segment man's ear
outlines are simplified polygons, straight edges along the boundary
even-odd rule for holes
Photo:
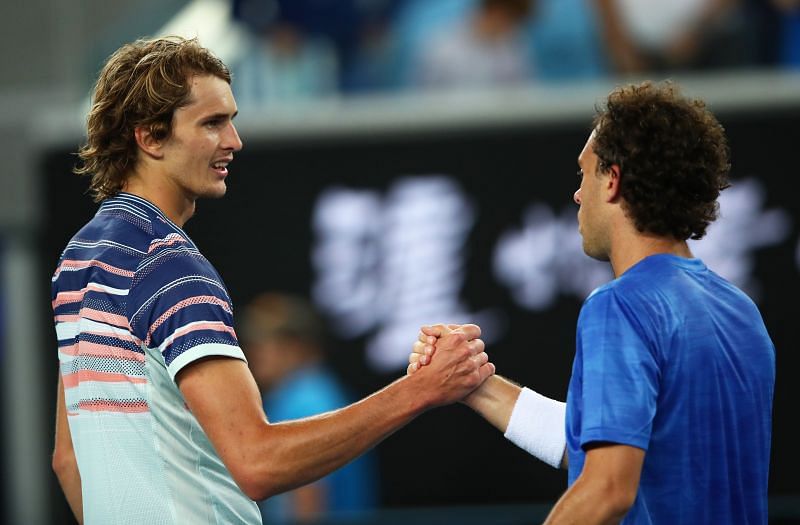
[[[609,202],[613,201],[620,197],[620,193],[621,171],[619,165],[613,164],[608,167],[608,174],[609,176],[606,182],[607,196]]]
[[[148,156],[155,159],[162,159],[164,154],[162,150],[163,142],[154,136],[150,128],[141,126],[135,128],[134,133],[137,145],[142,152]]]

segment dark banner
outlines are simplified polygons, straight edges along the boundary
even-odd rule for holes
[[[584,125],[536,126],[503,129],[305,138],[301,140],[248,140],[231,165],[226,198],[201,202],[185,229],[220,272],[238,309],[260,292],[270,290],[298,293],[311,298],[329,322],[331,363],[357,394],[364,395],[404,373],[405,361],[421,323],[474,321],[482,326],[488,350],[500,373],[554,398],[565,398],[574,350],[574,330],[582,300],[595,287],[612,278],[608,266],[583,256],[572,195],[578,186],[576,159],[588,135],[588,122]],[[720,115],[731,139],[734,183],[721,197],[721,217],[704,240],[691,244],[695,253],[757,300],[777,349],[778,379],[775,398],[771,494],[800,494],[798,453],[789,427],[797,397],[789,374],[799,366],[794,300],[800,292],[800,190],[795,172],[798,110],[763,114],[735,113]],[[432,410],[378,446],[384,506],[530,503],[555,500],[566,486],[566,475],[542,464],[504,440],[503,436],[463,405]],[[43,165],[48,214],[41,252],[50,271],[66,242],[95,209],[85,191],[87,183],[68,173],[75,158],[63,150],[47,152]]]

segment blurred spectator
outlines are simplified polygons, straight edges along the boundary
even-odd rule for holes
[[[284,21],[262,28],[261,33],[253,36],[248,50],[232,68],[235,78],[232,86],[238,102],[242,107],[255,107],[278,103],[297,102],[336,93],[338,86],[338,63],[335,51],[325,40],[308,38],[299,30]]]
[[[683,69],[701,69],[736,66],[752,63],[755,45],[751,33],[746,27],[742,0],[596,0],[611,61],[618,72],[629,73]]]
[[[336,89],[346,91],[350,89],[350,74],[359,55],[365,33],[373,33],[377,22],[386,17],[402,0],[233,0],[233,17],[258,31],[266,23],[272,23],[276,20],[293,27],[297,32],[306,35],[313,41],[326,41],[332,48],[339,65]]]
[[[607,69],[601,43],[594,0],[538,0],[531,4],[531,15],[527,16],[523,26],[519,28],[519,42],[527,49],[519,50],[526,60],[525,67],[534,81],[564,81],[596,77],[604,74]],[[464,26],[466,20],[480,8],[480,0],[411,0],[398,12],[393,25],[393,42],[391,58],[391,68],[394,74],[393,81],[395,87],[407,87],[420,79],[415,69],[429,51],[430,42],[436,40],[440,34],[452,32],[454,28]]]
[[[537,0],[535,16],[531,17],[528,30],[530,37],[531,52],[536,69],[536,81],[565,81],[598,77],[606,73],[607,66],[602,46],[594,0]]]
[[[524,32],[532,6],[532,0],[481,0],[465,19],[460,20],[431,39],[422,53],[417,56],[417,62],[412,73],[412,84],[424,87],[451,88],[465,88],[498,85],[509,85],[520,84],[534,77],[529,48],[524,39]]]
[[[249,365],[262,392],[265,412],[272,422],[306,417],[339,408],[352,401],[334,374],[324,363],[325,336],[322,323],[312,306],[302,298],[274,293],[266,293],[257,297],[245,307],[241,335]],[[317,482],[269,499],[260,504],[264,522],[272,524],[302,522],[337,513],[363,511],[375,508],[377,499],[377,476],[371,456],[367,454]]]
[[[800,0],[772,0],[772,2],[781,14],[781,31],[780,60],[781,64],[795,68],[800,68]]]
[[[358,48],[354,55],[347,65],[347,69],[343,73],[344,78],[342,84],[344,90],[349,94],[372,91],[382,91],[394,89],[397,85],[395,54],[394,21],[399,9],[406,4],[408,0],[384,0],[383,8],[374,10],[362,18],[362,24]]]
[[[387,54],[389,63],[387,70],[391,74],[388,84],[395,88],[407,88],[411,82],[413,69],[417,62],[417,57],[425,52],[427,44],[435,34],[450,27],[458,21],[467,18],[475,8],[479,0],[408,0],[396,13],[392,23],[390,49]]]

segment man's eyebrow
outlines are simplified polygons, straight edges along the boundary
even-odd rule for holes
[[[231,120],[235,118],[238,114],[238,110],[232,114],[226,113],[221,112],[215,113],[202,117],[202,120],[207,120],[226,119],[230,118]]]

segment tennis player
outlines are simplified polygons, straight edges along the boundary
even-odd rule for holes
[[[97,81],[78,173],[91,175],[91,188],[101,205],[96,215],[68,242],[52,279],[52,299],[60,365],[55,446],[52,464],[76,519],[87,524],[261,524],[256,501],[316,480],[350,461],[429,408],[459,400],[494,373],[474,325],[444,337],[457,347],[422,372],[399,380],[353,405],[311,418],[271,425],[262,408],[261,398],[235,334],[231,301],[220,276],[183,230],[199,198],[218,198],[225,195],[229,166],[243,144],[232,121],[237,114],[228,67],[194,40],[172,38],[139,41],[123,46],[108,59]],[[249,246],[239,246],[244,257]]]
[[[692,256],[686,239],[701,239],[718,212],[717,195],[728,186],[729,154],[724,129],[701,101],[683,97],[675,85],[646,83],[614,89],[594,119],[594,129],[578,158],[580,187],[574,194],[585,254],[610,263],[616,279],[592,292],[583,305],[578,320],[574,363],[565,404],[495,375],[466,399],[466,403],[504,433],[506,437],[553,467],[568,468],[569,487],[553,508],[546,524],[764,524],[768,521],[767,497],[776,352],[756,305],[742,292]],[[424,327],[410,357],[409,372],[413,375],[446,353],[449,345],[438,339],[455,326]]]

